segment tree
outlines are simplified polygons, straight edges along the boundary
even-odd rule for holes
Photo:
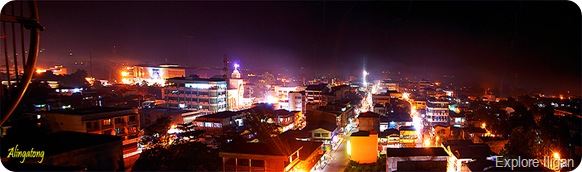
[[[254,90],[255,97],[259,97],[260,98],[264,97],[269,90],[272,85],[275,84],[275,79],[274,75],[269,73],[270,72],[265,72],[265,73],[261,75],[259,81],[256,85],[257,90]]]
[[[143,152],[135,163],[132,169],[134,171],[221,171],[221,160],[219,157],[217,149],[212,149],[201,143],[195,142],[189,142],[182,144],[172,145],[167,148],[161,148],[161,147],[149,149]]]
[[[386,157],[384,154],[377,159],[377,162],[373,163],[371,163],[361,164],[355,161],[350,160],[347,166],[344,170],[344,172],[350,172],[369,171],[386,171]]]
[[[152,148],[145,151],[141,153],[139,158],[136,161],[133,167],[132,166],[132,171],[161,171],[165,169],[167,169],[167,164],[171,161],[172,157],[172,152],[165,148],[159,147],[155,147],[157,148]]]
[[[153,144],[154,146],[159,145],[165,145],[165,144],[167,140],[167,131],[170,129],[171,119],[170,117],[159,117],[155,122],[155,123],[149,126],[144,129],[144,135],[141,140],[140,144],[144,145]]]
[[[63,76],[61,80],[62,84],[63,85],[69,87],[81,87],[88,86],[89,84],[86,79],[85,79],[88,75],[87,71],[78,69],[73,73],[72,74]]]

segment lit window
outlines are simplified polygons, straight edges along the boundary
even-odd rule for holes
[[[111,119],[105,119],[107,120],[103,120],[103,125],[111,125]]]
[[[314,136],[312,137],[319,138],[321,137],[321,133],[314,133]]]

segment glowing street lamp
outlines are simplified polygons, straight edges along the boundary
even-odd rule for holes
[[[430,139],[428,138],[426,138],[423,143],[423,146],[426,147],[430,147],[431,146]]]

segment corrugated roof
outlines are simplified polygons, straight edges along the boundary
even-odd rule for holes
[[[399,157],[420,156],[448,156],[448,155],[442,147],[427,147],[423,148],[388,148],[386,149],[386,153],[387,157]]]

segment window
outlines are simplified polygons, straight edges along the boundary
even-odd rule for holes
[[[264,164],[264,160],[251,160],[251,166],[254,167],[264,167],[265,163]]]
[[[204,126],[208,128],[211,128],[212,127],[212,123],[210,122],[205,122],[205,125]]]
[[[91,122],[86,122],[86,128],[88,129],[92,128],[92,126]]]
[[[124,123],[125,119],[124,121],[124,118],[115,118],[115,122],[116,124],[119,123]]]
[[[321,137],[321,133],[315,133],[313,134],[314,136],[312,137],[319,138]]]
[[[330,133],[321,133],[322,137],[326,138],[329,137],[330,137],[329,134]]]
[[[136,121],[136,116],[129,116],[129,121],[131,122]]]
[[[103,125],[111,125],[111,119],[106,119],[104,120],[103,121]]]

